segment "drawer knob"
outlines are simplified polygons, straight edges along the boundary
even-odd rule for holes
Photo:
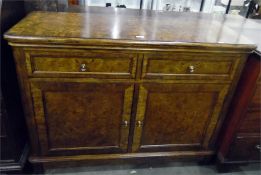
[[[123,122],[123,126],[126,127],[128,126],[128,121],[126,120],[124,121]]]
[[[137,125],[138,127],[142,127],[143,123],[142,121],[137,121]]]
[[[195,67],[192,65],[188,67],[188,69],[189,73],[193,73],[195,71]]]
[[[256,145],[256,149],[258,149],[261,153],[261,146],[260,145]]]
[[[81,64],[80,66],[80,70],[81,72],[85,72],[87,69],[87,68],[86,64]]]

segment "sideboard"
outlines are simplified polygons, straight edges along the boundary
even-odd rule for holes
[[[237,34],[223,24],[227,16],[198,13],[169,13],[120,9],[107,9],[103,11],[91,10],[85,13],[33,12],[6,33],[5,37],[13,48],[24,108],[32,148],[30,159],[32,163],[50,164],[54,165],[59,162],[65,162],[163,157],[176,158],[208,158],[215,154],[216,148],[216,139],[238,80],[248,55],[257,47],[245,38],[238,39]]]

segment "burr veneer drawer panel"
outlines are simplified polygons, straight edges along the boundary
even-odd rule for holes
[[[71,50],[59,49],[61,50],[53,49],[46,50],[30,50],[25,52],[26,56],[27,67],[29,76],[38,77],[87,77],[110,78],[135,78],[136,58],[137,54],[123,52],[109,51],[105,51],[101,50],[97,51],[85,50]]]
[[[199,53],[155,53],[151,54],[147,54],[144,56],[142,76],[144,78],[152,78],[175,79],[218,79],[231,80],[234,76],[240,57],[240,55],[236,55],[232,56],[233,55],[211,53],[207,54]]]

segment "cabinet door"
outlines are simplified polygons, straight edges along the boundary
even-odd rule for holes
[[[43,155],[62,155],[85,154],[105,153],[126,152],[128,143],[129,123],[131,112],[133,89],[133,85],[126,83],[111,83],[107,82],[103,83],[99,81],[95,82],[90,82],[86,80],[66,80],[52,79],[33,79],[31,82],[31,86],[35,116],[41,149]]]
[[[139,92],[138,106],[136,118],[136,123],[132,151],[159,151],[192,150],[202,150],[208,148],[209,142],[214,130],[223,104],[224,98],[227,93],[228,85],[218,84],[183,84],[148,83],[140,85]]]

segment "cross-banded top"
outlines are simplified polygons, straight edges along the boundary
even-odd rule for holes
[[[230,27],[235,21],[243,23],[249,22],[245,19],[240,17],[234,17],[226,15],[214,14],[178,12],[167,12],[144,10],[135,10],[111,8],[90,8],[87,12],[81,13],[59,12],[34,12],[30,14],[6,33],[5,36],[11,43],[28,43],[33,42],[44,43],[67,44],[72,44],[91,43],[95,44],[108,43],[150,44],[159,45],[163,44],[172,45],[187,45],[191,44],[196,45],[218,46],[242,48],[255,49],[255,43],[242,34],[242,30],[235,30]],[[260,28],[260,25],[250,24]]]

